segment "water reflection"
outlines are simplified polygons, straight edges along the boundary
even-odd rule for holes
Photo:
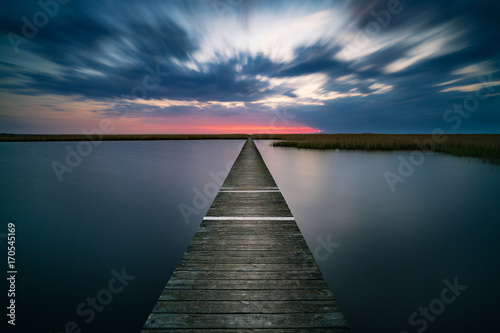
[[[256,141],[265,161],[294,214],[310,248],[314,249],[330,236],[331,242],[340,244],[326,260],[318,262],[354,332],[416,332],[424,326],[419,309],[428,307],[432,300],[439,299],[445,280],[451,281],[455,278],[469,287],[453,303],[446,306],[432,322],[427,320],[426,332],[456,332],[485,331],[494,324],[495,299],[500,296],[500,289],[496,284],[500,274],[497,262],[500,257],[500,250],[497,240],[500,235],[500,208],[497,203],[500,198],[500,167],[474,160],[441,155],[429,156],[404,183],[398,184],[395,193],[391,191],[384,177],[384,172],[394,170],[399,164],[398,156],[405,152],[383,153],[302,150],[286,148],[268,148],[269,141]],[[418,314],[410,325],[409,318],[414,312]]]
[[[0,210],[2,233],[9,221],[15,221],[17,228],[17,248],[18,276],[16,297],[18,314],[17,328],[19,332],[62,332],[69,321],[74,321],[83,332],[139,332],[167,281],[209,207],[211,200],[190,217],[191,223],[187,224],[178,208],[180,203],[193,206],[194,188],[203,192],[205,184],[213,182],[209,172],[218,173],[224,171],[227,163],[232,163],[241,149],[244,141],[202,141],[103,142],[69,174],[65,174],[63,182],[59,182],[51,166],[52,160],[65,161],[67,144],[74,147],[76,143],[57,142],[43,143],[0,143]],[[88,297],[95,298],[98,292],[107,288],[114,270],[121,273],[123,267],[127,275],[136,276],[121,293],[117,294],[90,320],[89,308],[86,304]],[[77,307],[83,303],[84,307],[79,309],[87,315],[77,314]],[[3,278],[2,290],[8,290]]]

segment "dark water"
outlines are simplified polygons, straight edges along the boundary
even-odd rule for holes
[[[440,155],[428,156],[403,183],[395,184],[393,193],[384,178],[385,171],[397,173],[400,155],[409,160],[409,152],[381,153],[303,150],[268,147],[269,142],[256,141],[266,163],[289,205],[312,251],[316,251],[316,259],[354,332],[493,332],[498,330],[497,320],[500,272],[499,264],[500,256],[500,167],[475,160]],[[458,286],[454,294],[443,280]]]
[[[13,220],[16,225],[16,299],[17,323],[15,331],[2,320],[2,332],[77,332],[72,325],[84,332],[139,332],[143,324],[210,204],[219,184],[219,178],[235,159],[243,141],[168,141],[164,142],[104,142],[59,182],[51,166],[54,160],[65,162],[67,144],[76,149],[77,143],[0,143],[0,253],[6,262],[6,224]],[[395,185],[395,192],[391,191],[384,177],[386,171],[397,172],[399,154],[407,158],[407,153],[372,153],[302,150],[267,147],[268,142],[256,141],[266,162],[285,197],[305,237],[354,332],[491,332],[496,320],[500,290],[496,283],[500,279],[498,239],[500,235],[500,167],[471,160],[445,156],[429,156],[404,182]],[[182,204],[196,212],[184,219],[178,207]],[[1,280],[3,306],[7,307],[6,280]],[[455,295],[443,281],[453,284],[456,277],[459,287]],[[408,321],[414,312],[413,325]]]
[[[67,144],[75,150],[78,143],[0,143],[0,249],[3,277],[7,269],[7,223],[13,221],[16,226],[16,327],[6,325],[6,310],[2,310],[2,332],[84,332],[139,332],[212,201],[209,197],[220,186],[210,173],[221,175],[234,161],[244,141],[155,141],[151,142],[104,142],[92,150],[71,173],[64,173],[60,184],[51,165],[54,160],[65,163]],[[6,278],[1,283],[2,309],[8,306]],[[193,209],[193,214],[184,219],[179,209],[181,203]]]

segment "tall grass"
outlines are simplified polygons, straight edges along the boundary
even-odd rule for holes
[[[251,137],[257,139],[263,139],[280,140],[273,143],[274,146],[313,149],[331,149],[385,151],[404,150],[408,151],[415,150],[427,150],[459,156],[477,157],[500,163],[500,134],[454,134],[443,136],[442,140],[438,140],[431,135],[407,134],[256,134]],[[25,141],[81,141],[85,140],[100,141],[169,140],[219,140],[246,139],[248,134],[124,134],[102,135],[56,134],[0,134],[0,141],[8,142]]]
[[[313,149],[335,149],[358,150],[378,150],[382,151],[401,150],[431,150],[435,152],[449,154],[459,156],[476,157],[500,161],[500,135],[494,134],[461,134],[443,135],[440,139],[431,135],[405,134],[398,135],[386,134],[290,134],[287,135],[273,134],[252,135],[253,139],[266,139],[281,140],[273,143],[274,146],[285,147],[291,147]]]

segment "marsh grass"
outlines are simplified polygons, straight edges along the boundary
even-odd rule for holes
[[[458,156],[476,157],[498,162],[500,159],[500,135],[494,134],[457,134],[442,136],[443,140],[438,140],[431,135],[404,134],[296,134],[281,135],[279,134],[262,134],[251,136],[255,139],[264,139],[281,140],[273,143],[273,146],[284,147],[290,147],[312,149],[342,149],[349,150],[390,151],[401,150],[405,151],[418,150],[431,150],[438,153],[443,153]],[[425,145],[423,143],[433,143]]]
[[[274,146],[283,147],[290,147],[310,149],[332,149],[378,151],[394,151],[431,150],[438,153],[444,153],[457,156],[478,157],[496,163],[500,163],[500,134],[458,134],[446,135],[441,142],[436,142],[432,135],[406,134],[256,134],[251,137],[257,139],[280,140],[273,143]],[[247,139],[248,134],[123,134],[101,135],[59,134],[0,134],[0,141],[7,142],[40,141],[125,141],[148,140],[220,140]],[[424,146],[423,142],[432,143]]]

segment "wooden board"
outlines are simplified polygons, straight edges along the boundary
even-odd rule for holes
[[[243,148],[192,241],[162,293],[143,329],[142,333],[181,332],[349,332],[349,327],[322,275],[283,197],[250,137]]]

